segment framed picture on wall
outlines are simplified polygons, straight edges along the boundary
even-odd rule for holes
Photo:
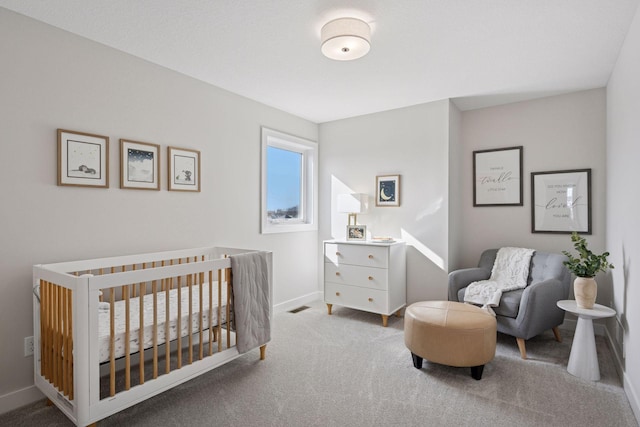
[[[591,234],[591,169],[569,170],[541,172],[531,172],[532,200],[532,233],[570,233],[574,231],[585,234]]]
[[[58,174],[57,185],[62,186],[75,186],[108,188],[109,184],[108,168],[109,138],[105,136],[61,129],[57,129],[58,147]]]
[[[523,172],[522,168],[523,156],[523,146],[494,149],[473,151],[473,175],[474,179],[473,186],[473,207],[492,206],[523,206]]]
[[[159,168],[160,160],[160,145],[154,144],[120,139],[120,169],[121,175],[120,188],[125,189],[135,189],[160,190],[160,172]]]
[[[168,165],[169,185],[168,190],[173,191],[185,191],[200,192],[200,151],[173,147],[168,147]]]
[[[385,176],[376,176],[376,206],[400,206],[400,175],[387,175]]]

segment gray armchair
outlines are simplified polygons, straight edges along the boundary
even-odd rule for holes
[[[536,251],[531,260],[530,271],[526,288],[507,292],[502,295],[499,306],[494,308],[496,314],[497,326],[497,331],[516,337],[522,359],[526,359],[525,340],[538,335],[547,329],[552,329],[557,341],[561,341],[558,327],[563,321],[565,312],[556,306],[556,301],[568,299],[571,275],[563,263],[566,259],[565,255]],[[483,251],[477,268],[471,268],[453,271],[449,274],[448,293],[448,300],[453,301],[463,302],[466,287],[472,282],[489,279],[497,253],[497,248]]]

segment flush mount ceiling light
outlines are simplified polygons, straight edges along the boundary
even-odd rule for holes
[[[370,49],[370,28],[368,24],[360,19],[352,18],[338,18],[327,23],[321,28],[322,53],[330,59],[339,60],[352,60],[357,59],[367,54]]]

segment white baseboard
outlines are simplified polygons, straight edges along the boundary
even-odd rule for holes
[[[0,396],[0,415],[34,402],[45,398],[45,396],[33,385],[19,390]]]
[[[639,396],[636,392],[633,386],[630,382],[625,372],[623,378],[624,390],[626,394],[633,412],[636,418],[636,420],[640,425],[640,401]]]
[[[317,300],[321,300],[324,294],[320,291],[316,291],[306,295],[293,299],[274,305],[274,312],[277,313],[283,312],[300,307],[300,306]]]
[[[638,423],[640,424],[640,400],[624,369],[624,359],[620,353],[616,344],[608,328],[605,327],[607,340],[614,356],[614,364],[617,372],[623,383],[623,388]]]

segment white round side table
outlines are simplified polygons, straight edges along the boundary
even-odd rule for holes
[[[557,302],[557,306],[562,309],[578,316],[576,328],[569,359],[567,369],[570,374],[587,380],[598,381],[600,376],[593,326],[593,319],[597,319],[611,317],[615,315],[616,311],[608,307],[596,303],[592,309],[578,308],[575,300],[562,300]]]

